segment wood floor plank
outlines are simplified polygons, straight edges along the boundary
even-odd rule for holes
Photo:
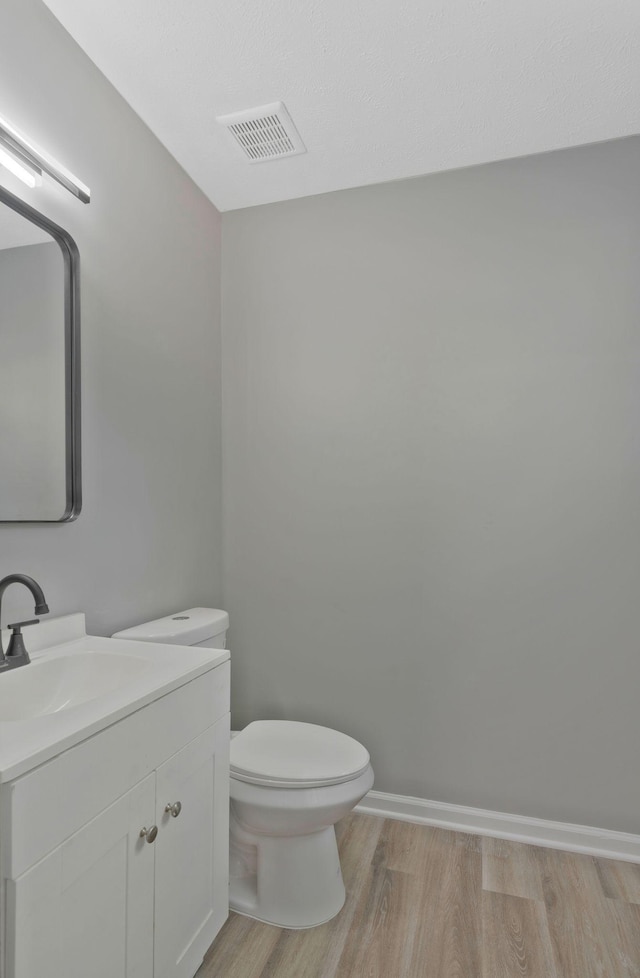
[[[607,905],[608,901],[602,892],[595,862],[590,856],[542,848],[540,855],[543,873],[543,889],[554,955],[559,972],[566,978],[618,978],[623,974],[614,951],[610,930],[611,920]]]
[[[611,922],[608,926],[608,932],[611,936],[610,940],[613,952],[621,978],[640,978],[640,906],[633,904],[610,900],[607,908],[611,917]]]
[[[486,890],[482,895],[483,907],[483,978],[559,978],[555,963],[544,903],[540,901]]]
[[[280,929],[254,921],[247,917],[232,913],[207,953],[201,967],[197,973],[197,978],[262,978],[265,967],[282,933]]]
[[[386,824],[386,820],[375,816],[350,814],[339,823],[338,847],[345,886],[348,894],[362,885],[364,877],[375,856],[378,845]]]
[[[386,819],[384,826],[383,833],[385,845],[385,855],[386,865],[389,870],[405,873],[409,875],[421,877],[425,874],[429,848],[437,844],[438,834],[441,830],[427,826],[421,826],[419,831],[416,831],[417,825],[398,820]]]
[[[515,842],[485,837],[482,844],[483,862],[483,890],[534,900],[543,900],[541,865],[536,847]]]
[[[438,829],[428,847],[428,855],[420,904],[413,910],[420,920],[413,942],[410,966],[405,978],[479,978],[482,972],[481,941],[481,911],[482,857],[480,852],[468,845],[468,835]]]
[[[370,943],[379,924],[379,918],[384,916],[386,912],[385,898],[388,885],[385,857],[385,843],[381,834],[369,867],[367,880],[354,909],[351,929],[335,970],[335,974],[326,978],[347,978],[363,945]]]
[[[353,978],[359,976],[370,978],[387,978],[391,975],[401,978],[409,978],[420,974],[412,969],[412,958],[418,920],[415,909],[420,904],[423,893],[423,886],[419,880],[408,874],[391,871],[381,865],[374,880],[366,904],[366,912],[363,916],[364,925],[357,939],[348,941],[334,978]]]
[[[640,865],[630,863],[599,858],[595,861],[604,894],[609,898],[635,904],[640,904]]]
[[[475,833],[469,833],[455,832],[457,846],[462,846],[472,852],[482,853],[483,836]]]

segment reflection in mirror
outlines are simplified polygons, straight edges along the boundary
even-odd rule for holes
[[[77,273],[75,246],[67,234],[0,188],[0,460],[0,521],[56,521],[73,519],[79,512],[79,479],[77,395]],[[18,203],[21,213],[12,208]]]

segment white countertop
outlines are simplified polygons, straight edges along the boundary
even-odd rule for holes
[[[75,614],[41,622],[40,626],[25,630],[24,639],[34,664],[45,657],[49,660],[78,653],[96,652],[126,655],[149,663],[152,668],[129,680],[124,686],[72,707],[26,719],[10,721],[0,718],[0,783],[15,779],[67,749],[228,660],[229,650],[183,647],[107,638],[86,635],[84,614]],[[11,676],[0,673],[0,684]],[[3,645],[7,648],[7,638],[3,633]],[[30,664],[19,669],[31,669]]]

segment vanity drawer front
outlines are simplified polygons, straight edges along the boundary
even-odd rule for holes
[[[107,728],[15,781],[2,786],[1,818],[8,831],[2,833],[2,864],[4,877],[14,879],[102,811],[229,711],[229,662],[226,662]]]

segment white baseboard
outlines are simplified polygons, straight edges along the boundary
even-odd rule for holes
[[[385,793],[371,790],[355,809],[361,813],[439,827],[451,830],[494,837],[536,845],[636,863],[640,863],[640,835],[625,833],[592,827],[509,814]]]

